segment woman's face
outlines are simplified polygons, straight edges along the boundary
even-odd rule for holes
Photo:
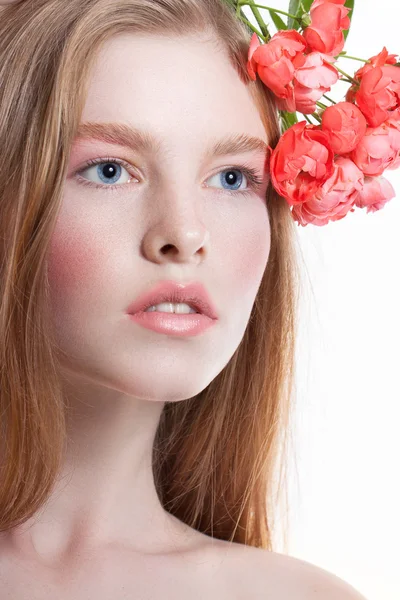
[[[160,401],[175,401],[191,397],[203,390],[224,368],[236,350],[244,334],[268,258],[270,247],[270,229],[265,197],[268,180],[265,148],[248,151],[239,150],[230,145],[223,154],[209,154],[210,147],[230,136],[253,136],[267,143],[267,135],[247,87],[242,83],[227,57],[210,42],[201,41],[198,36],[177,39],[121,34],[104,44],[91,75],[87,99],[80,123],[119,124],[149,133],[154,140],[152,148],[144,149],[133,139],[131,145],[86,137],[77,137],[72,148],[61,208],[50,246],[48,267],[54,323],[58,345],[67,356],[62,366],[75,376],[141,399]],[[128,305],[151,287],[164,280],[182,283],[200,282],[207,290],[217,310],[219,320],[202,334],[178,337],[152,331],[132,321],[126,312]],[[257,188],[244,171],[245,166],[254,170],[263,183]],[[93,166],[86,163],[98,159],[104,162]]]

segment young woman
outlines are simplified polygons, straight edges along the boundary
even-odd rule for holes
[[[267,145],[275,146],[279,135],[275,105],[265,86],[247,76],[246,63],[250,33],[224,0],[23,0],[2,9],[0,30],[1,274],[1,494],[0,586],[2,598],[25,599],[225,598],[353,600],[362,598],[349,584],[316,566],[273,551],[275,484],[283,470],[289,425],[296,319],[297,269],[294,224],[287,204],[270,188],[266,158]]]

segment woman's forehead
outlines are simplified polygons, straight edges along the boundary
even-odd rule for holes
[[[215,129],[238,132],[238,122],[249,135],[259,135],[263,133],[263,126],[252,96],[247,86],[242,81],[230,62],[227,54],[217,49],[214,43],[200,41],[193,36],[171,38],[130,34],[121,34],[110,39],[104,44],[95,60],[90,74],[88,90],[82,121],[99,121],[140,122],[143,128],[175,131],[178,126],[183,134]]]

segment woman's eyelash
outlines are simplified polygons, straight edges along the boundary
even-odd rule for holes
[[[82,177],[80,177],[80,173],[84,171],[91,166],[104,163],[115,163],[123,167],[134,177],[137,175],[133,172],[130,164],[123,160],[111,157],[106,157],[101,159],[92,159],[86,162],[84,166],[77,171],[74,175],[78,175],[77,180],[79,184],[102,190],[115,191],[119,188],[125,188],[129,183],[113,185],[102,185],[89,181]],[[231,190],[223,188],[218,189],[219,192],[231,194],[244,194],[244,195],[253,193],[261,188],[265,181],[263,177],[260,177],[257,170],[247,165],[229,165],[231,166],[225,167],[213,175],[216,175],[224,171],[237,170],[243,173],[250,184],[249,188],[242,190]]]
[[[101,159],[92,159],[87,161],[84,166],[77,171],[74,175],[78,175],[77,180],[79,184],[89,186],[87,187],[96,188],[102,190],[112,191],[118,188],[124,187],[130,184],[109,185],[105,185],[97,184],[93,182],[87,180],[80,176],[80,173],[84,171],[91,166],[104,163],[115,163],[123,167],[134,177],[137,175],[133,172],[130,164],[120,159],[110,157],[106,157]]]

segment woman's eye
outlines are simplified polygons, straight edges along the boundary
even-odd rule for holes
[[[82,184],[100,189],[104,189],[115,190],[119,187],[129,184],[132,180],[138,181],[131,169],[130,164],[119,159],[107,158],[90,160],[85,166],[76,173],[77,180]],[[241,193],[246,194],[260,189],[263,184],[263,178],[259,176],[256,170],[250,167],[230,167],[222,170],[209,178],[207,187],[216,187],[229,193]]]
[[[87,181],[81,182],[90,185],[96,185],[99,187],[110,187],[110,184],[120,184],[122,185],[128,183],[132,180],[133,176],[124,165],[125,164],[117,160],[104,160],[100,161],[94,161],[89,163],[77,173],[79,176]]]
[[[241,191],[240,187],[244,179],[247,183],[247,179],[241,170],[237,169],[229,168],[231,169],[226,169],[216,174],[209,179],[211,182],[214,178],[214,184],[221,184],[223,188],[229,191]],[[243,192],[246,188],[243,188]]]

